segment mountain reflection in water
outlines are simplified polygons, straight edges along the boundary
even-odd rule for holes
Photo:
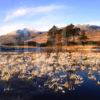
[[[0,57],[3,59],[0,59],[0,65],[2,65],[0,71],[0,90],[1,98],[3,95],[7,95],[4,97],[8,97],[12,95],[12,97],[15,96],[14,98],[17,96],[15,95],[20,96],[20,94],[23,98],[27,98],[30,100],[34,97],[42,96],[45,97],[47,96],[48,99],[50,99],[49,96],[53,97],[57,99],[61,97],[63,99],[69,98],[76,97],[76,96],[82,99],[85,95],[86,98],[87,96],[92,98],[93,99],[92,97],[96,97],[95,98],[94,100],[98,97],[100,98],[100,94],[99,96],[100,90],[100,55],[95,54],[69,53],[57,53],[59,54],[53,53],[48,54],[46,53],[39,54],[29,53],[24,53],[11,55],[11,53],[3,54],[1,52]],[[20,99],[23,100],[25,99]]]

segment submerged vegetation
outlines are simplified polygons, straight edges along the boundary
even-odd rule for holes
[[[0,54],[0,78],[0,93],[16,93],[23,94],[28,92],[28,93],[33,95],[46,93],[48,90],[48,94],[51,90],[51,92],[56,92],[67,93],[65,92],[70,91],[75,90],[75,88],[82,85],[85,81],[84,77],[80,74],[79,73],[81,72],[85,74],[87,78],[91,80],[96,81],[96,84],[99,85],[100,79],[97,77],[95,76],[98,75],[99,77],[100,71],[100,55],[95,55],[94,53],[90,53],[84,54],[77,52],[70,53],[66,52],[66,53],[59,52],[58,54],[56,53],[16,53]]]

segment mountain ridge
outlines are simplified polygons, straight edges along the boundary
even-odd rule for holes
[[[49,37],[47,37],[48,32],[43,32],[35,30],[24,28],[25,29],[19,29],[15,31],[8,33],[5,35],[0,36],[0,42],[1,46],[3,43],[3,45],[8,44],[20,44],[21,42],[32,41],[40,43],[40,42],[47,41],[45,40]],[[86,31],[86,32],[90,37],[96,35],[96,33],[98,37],[100,35],[99,31],[100,33],[100,26],[94,25],[78,25],[80,24],[74,26],[77,27],[81,29],[82,32],[83,30]],[[64,28],[63,26],[62,30]]]

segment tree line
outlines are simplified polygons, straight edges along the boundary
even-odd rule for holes
[[[81,31],[81,29],[72,24],[71,24],[67,26],[61,29],[60,29],[55,26],[52,27],[48,32],[48,45],[54,45],[58,38],[57,37],[57,36],[61,36],[60,37],[59,41],[65,45],[76,44],[78,40],[79,42],[80,40],[80,42],[83,46],[86,42],[86,41],[88,38],[85,31]],[[63,39],[63,43],[62,41]]]

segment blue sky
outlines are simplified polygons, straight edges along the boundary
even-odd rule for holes
[[[22,28],[20,29],[27,27],[27,28],[39,30],[43,31],[47,30],[53,26],[54,25],[58,25],[56,26],[61,27],[71,23],[76,24],[91,24],[100,25],[100,15],[99,11],[100,7],[100,0],[0,0],[0,35],[2,35],[11,31],[13,31],[17,29]]]

